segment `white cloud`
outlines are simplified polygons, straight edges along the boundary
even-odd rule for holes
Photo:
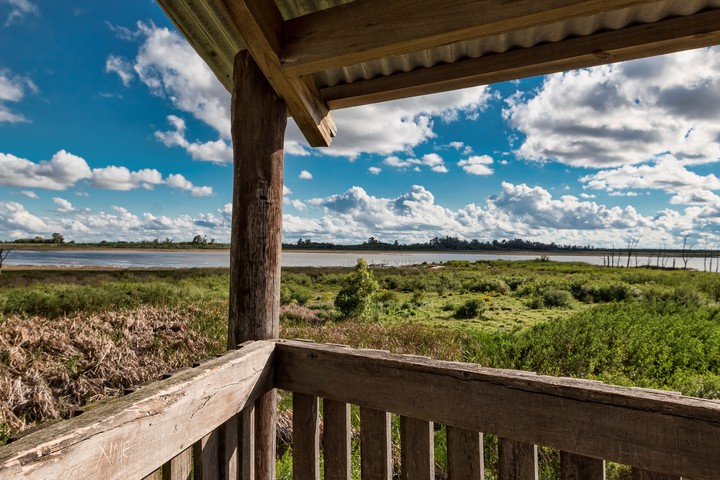
[[[390,156],[384,159],[385,165],[396,168],[405,168],[410,166],[412,164],[406,160],[402,160],[396,156]]]
[[[63,190],[73,185],[77,182],[92,177],[90,168],[85,160],[64,150],[55,153],[50,160],[34,163],[28,160],[9,154],[0,153],[0,185],[36,188],[42,188],[52,190]]]
[[[27,14],[39,15],[40,11],[37,5],[29,0],[0,0],[0,4],[9,4],[11,9],[4,26],[7,27],[22,20]]]
[[[658,158],[655,162],[641,165],[627,165],[615,169],[603,170],[593,174],[581,177],[580,181],[586,184],[589,188],[611,192],[628,189],[649,189],[662,190],[669,193],[703,190],[720,190],[720,179],[714,174],[703,176],[690,171],[684,164],[672,156],[665,155]]]
[[[194,160],[204,161],[208,161],[216,163],[231,163],[233,160],[233,153],[231,143],[220,138],[216,141],[198,142],[191,142],[186,139],[186,124],[184,120],[174,115],[168,115],[168,121],[172,124],[173,130],[163,132],[157,131],[155,137],[168,147],[178,146],[186,150]]]
[[[444,159],[436,153],[430,153],[422,156],[420,159],[416,158],[410,158],[403,160],[396,156],[390,156],[384,159],[384,164],[391,167],[401,169],[405,169],[412,166],[413,167],[412,171],[418,172],[422,171],[421,166],[429,167],[431,171],[438,173],[446,173],[449,171],[445,166]]]
[[[368,169],[369,173],[373,174],[374,175],[379,175],[382,171],[382,169],[378,167],[369,167]]]
[[[300,173],[298,178],[304,180],[312,180],[313,178],[313,176],[310,172],[306,170],[302,170]]]
[[[0,237],[8,236],[11,238],[17,238],[28,234],[35,233],[44,232],[47,227],[46,223],[38,217],[30,213],[22,204],[15,202],[0,202]]]
[[[25,96],[28,91],[32,93],[37,93],[38,88],[30,78],[16,75],[6,69],[0,69],[0,124],[5,123],[11,123],[28,122],[27,118],[21,114],[13,112],[5,103],[11,102],[16,103],[21,101]]]
[[[431,166],[431,170],[434,172],[439,173],[448,173],[448,170],[446,166],[442,165],[437,165],[432,167]]]
[[[51,190],[64,190],[74,186],[82,180],[89,180],[95,188],[124,191],[140,188],[151,189],[157,185],[165,185],[190,192],[194,196],[209,196],[214,192],[210,186],[197,187],[180,174],[171,174],[165,179],[157,169],[142,169],[134,172],[123,166],[113,166],[91,169],[85,159],[62,150],[53,155],[50,160],[37,163],[9,154],[0,153],[0,185],[19,187],[41,188]],[[22,193],[33,199],[33,192]]]
[[[53,197],[53,202],[59,207],[55,210],[61,213],[72,213],[77,211],[73,206],[72,203],[67,200],[60,197]]]
[[[463,148],[465,144],[463,142],[459,141],[453,141],[449,143],[448,146],[455,149],[456,150],[460,150]]]
[[[720,114],[720,51],[717,47],[697,50],[547,76],[539,91],[526,100],[514,98],[505,113],[511,124],[526,137],[516,152],[521,158],[538,161],[554,161],[573,166],[603,168],[636,164],[652,160],[656,155],[668,153],[687,163],[706,163],[720,160],[720,123],[716,122]]]
[[[37,199],[39,198],[37,194],[35,192],[26,190],[24,190],[19,193],[26,197],[32,199]]]
[[[493,158],[487,155],[480,156],[472,156],[466,159],[460,160],[458,164],[466,173],[474,175],[484,176],[493,174],[493,170],[487,166],[494,163]]]
[[[109,73],[116,73],[119,77],[125,87],[128,87],[135,77],[132,64],[127,60],[121,57],[113,55],[109,55],[106,61],[105,71]]]

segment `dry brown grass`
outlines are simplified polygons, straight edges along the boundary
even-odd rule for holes
[[[119,394],[124,388],[153,379],[166,372],[191,364],[194,359],[205,355],[209,341],[187,326],[191,320],[188,314],[164,308],[144,307],[135,310],[88,315],[80,314],[53,319],[13,316],[0,320],[0,428],[4,426],[14,432],[20,431],[38,422],[69,417],[80,407],[104,397]]]

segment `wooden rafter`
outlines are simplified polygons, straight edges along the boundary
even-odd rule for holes
[[[322,89],[322,94],[332,109],[342,108],[492,83],[634,59],[642,57],[669,53],[716,44],[720,44],[720,9],[627,28],[568,39],[563,41],[460,61],[396,74]]]
[[[535,27],[623,8],[652,3],[657,0],[482,0],[357,0],[350,3],[294,19],[284,23],[283,70],[295,76],[355,64],[388,56],[405,54],[469,39]]]
[[[280,64],[281,36],[283,20],[273,0],[221,0],[234,24],[241,33],[248,50],[278,95],[284,99],[289,113],[294,119],[311,146],[329,146],[336,132],[336,127],[327,105],[319,95],[311,79],[286,75]]]

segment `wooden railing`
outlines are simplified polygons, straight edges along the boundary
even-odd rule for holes
[[[245,344],[239,349],[93,409],[73,419],[51,425],[0,449],[0,479],[216,479],[253,479],[253,436],[250,419],[254,401],[275,387],[293,392],[293,445],[294,479],[320,479],[320,421],[323,425],[324,478],[349,480],[351,465],[350,404],[359,406],[362,479],[392,479],[391,413],[400,416],[400,471],[403,479],[433,479],[435,475],[433,421],[445,425],[447,437],[447,467],[450,480],[483,479],[483,433],[498,436],[498,479],[536,479],[538,475],[537,444],[560,450],[561,479],[604,479],[606,460],[632,465],[636,480],[720,479],[720,403],[661,392],[608,386],[598,382],[541,376],[526,372],[490,369],[474,365],[439,361],[384,352],[292,341],[259,341]]]
[[[720,403],[665,392],[608,386],[600,382],[542,376],[527,372],[491,369],[473,365],[301,342],[280,342],[275,351],[275,387],[294,392],[294,422],[300,433],[293,448],[295,467],[301,469],[300,479],[318,478],[318,398],[324,399],[324,433],[334,440],[324,442],[325,479],[346,479],[348,404],[360,405],[361,466],[363,479],[391,479],[392,469],[390,453],[389,412],[400,416],[401,478],[417,480],[434,478],[432,421],[447,425],[447,452],[449,477],[453,480],[482,478],[482,432],[498,436],[499,479],[536,479],[538,475],[537,444],[560,450],[561,479],[605,479],[605,460],[631,465],[635,479],[720,479]]]

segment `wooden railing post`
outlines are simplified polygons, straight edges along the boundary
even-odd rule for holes
[[[446,429],[447,441],[447,450],[448,472],[449,478],[453,480],[475,480],[484,478],[483,434],[460,428],[447,425]]]
[[[537,447],[538,446],[500,437],[498,439],[498,476],[499,480],[538,480]]]
[[[244,50],[235,56],[232,98],[232,132],[234,158],[232,224],[230,258],[230,295],[228,347],[232,349],[244,341],[277,338],[279,334],[279,308],[283,173],[283,147],[287,116],[284,102],[275,92],[249,53]],[[275,480],[276,393],[273,389],[255,402],[255,473],[257,479]]]
[[[204,437],[194,445],[193,449],[194,471],[194,480],[213,480],[221,478],[219,470],[220,465],[219,450],[219,434],[218,430],[214,430]]]
[[[192,448],[188,448],[165,464],[162,466],[162,476],[163,480],[190,480],[192,477]]]
[[[323,399],[323,419],[324,437],[323,441],[324,457],[324,480],[351,480],[351,452],[350,448],[351,434],[350,406],[345,403]]]
[[[318,414],[319,404],[317,397],[298,393],[293,393],[293,478],[297,480],[319,480],[320,476],[319,455],[319,418]]]
[[[401,455],[401,471],[403,480],[434,480],[435,476],[434,465],[434,436],[433,423],[408,417],[402,416],[400,420]]]
[[[388,480],[392,479],[393,467],[391,448],[391,415],[387,412],[361,407],[360,411],[361,461],[361,480]]]

